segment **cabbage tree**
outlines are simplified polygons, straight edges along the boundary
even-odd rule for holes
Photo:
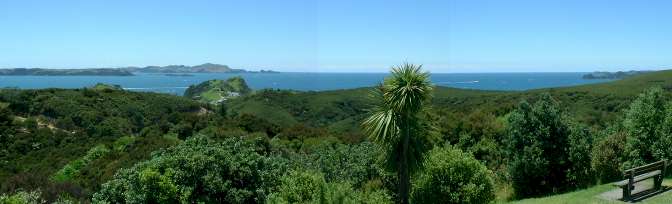
[[[421,66],[406,63],[392,68],[391,76],[385,79],[372,95],[377,104],[371,111],[369,117],[364,120],[362,124],[364,131],[372,141],[384,147],[387,152],[387,165],[396,172],[399,178],[398,193],[399,203],[408,203],[410,188],[410,174],[421,166],[424,150],[424,139],[429,128],[423,121],[423,112],[430,97],[433,89],[429,80],[429,73],[421,71]]]

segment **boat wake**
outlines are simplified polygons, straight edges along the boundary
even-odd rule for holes
[[[434,84],[472,84],[479,83],[478,79],[473,81],[467,81],[451,82],[437,82]]]

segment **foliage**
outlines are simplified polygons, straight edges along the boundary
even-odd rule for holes
[[[270,194],[266,200],[266,203],[323,203],[327,204],[362,203],[391,203],[390,198],[384,191],[364,192],[354,190],[350,184],[346,182],[340,182],[330,183],[326,182],[322,174],[313,172],[292,171],[281,178],[281,183],[276,193]]]
[[[71,180],[77,176],[78,176],[79,172],[82,168],[90,163],[94,160],[102,157],[110,151],[105,145],[98,145],[89,150],[82,158],[72,161],[66,165],[52,176],[52,180],[60,182],[67,181]]]
[[[11,193],[18,189],[32,191],[41,188],[44,194],[59,194],[58,190],[81,199],[88,197],[87,192],[95,192],[102,182],[110,179],[118,168],[130,166],[149,157],[150,152],[175,143],[169,143],[160,138],[173,126],[182,122],[196,123],[208,119],[204,117],[189,117],[196,114],[201,105],[197,102],[180,97],[163,94],[130,92],[118,90],[99,90],[85,88],[83,89],[46,89],[34,90],[0,89],[0,193]],[[69,163],[73,163],[97,145],[105,145],[112,148],[119,137],[137,135],[143,146],[125,145],[124,150],[113,151],[110,155],[94,160],[95,168],[84,165],[79,171],[80,173],[68,182],[69,188],[53,188],[50,179],[30,180],[34,183],[16,183],[21,180],[25,181],[24,176],[50,178]],[[200,126],[193,126],[195,133]]]
[[[4,194],[0,195],[0,203],[3,204],[36,204],[47,203],[42,199],[40,197],[41,192],[37,191],[28,192],[22,191],[20,191],[12,195],[6,195]]]
[[[512,179],[512,184],[518,197],[525,197],[542,195],[554,192],[563,192],[573,185],[569,176],[580,176],[583,170],[581,166],[585,159],[576,154],[586,151],[585,142],[580,140],[583,134],[579,132],[572,133],[569,122],[555,100],[549,94],[544,94],[533,106],[524,101],[519,106],[509,117],[507,148],[509,160],[509,173]],[[576,165],[572,163],[572,159],[580,159]],[[574,175],[567,175],[569,169]],[[572,144],[579,145],[569,148]]]
[[[607,129],[605,132],[606,136],[596,142],[591,154],[592,159],[591,164],[591,168],[596,172],[596,179],[598,179],[600,183],[607,183],[622,178],[622,169],[620,165],[625,157],[626,155],[625,148],[626,138],[626,133],[620,130]]]
[[[113,150],[118,151],[123,151],[130,145],[135,142],[137,138],[133,136],[125,136],[117,139],[113,144]]]
[[[322,173],[327,182],[343,182],[347,181],[357,187],[361,187],[364,183],[382,176],[380,172],[383,171],[380,167],[378,160],[381,155],[381,151],[373,144],[369,142],[365,142],[353,145],[335,144],[325,142],[320,144],[313,148],[305,150],[311,152],[308,154],[302,154],[291,157],[300,158],[295,165],[305,169],[310,169]]]
[[[494,200],[494,187],[492,173],[485,166],[475,159],[470,154],[464,153],[458,149],[437,147],[430,151],[425,162],[423,171],[419,174],[415,180],[412,196],[413,203],[488,203]]]
[[[670,126],[672,123],[672,105],[667,104],[661,88],[652,88],[641,94],[637,98],[626,112],[624,126],[628,134],[625,151],[628,152],[627,161],[623,164],[625,169],[654,162],[658,160],[672,158],[672,132]]]
[[[567,172],[569,186],[583,188],[587,187],[593,184],[596,179],[592,168],[591,167],[591,151],[593,148],[593,137],[588,128],[581,124],[572,122],[570,124],[570,133],[568,137],[568,144],[567,148],[568,160],[571,165]]]
[[[426,110],[425,106],[431,95],[432,88],[429,81],[429,74],[421,71],[421,66],[409,64],[392,68],[391,77],[385,79],[384,83],[378,88],[378,92],[374,92],[374,98],[377,104],[369,117],[362,122],[363,129],[371,140],[384,147],[386,151],[388,165],[398,173],[399,183],[398,194],[400,203],[408,203],[410,188],[410,175],[422,165],[423,155],[427,148],[426,140],[432,127],[423,122],[422,112]]]
[[[264,185],[265,182],[273,182],[272,178],[280,175],[268,175],[269,172],[279,173],[283,168],[274,164],[276,158],[270,159],[258,153],[254,143],[229,137],[221,142],[216,142],[203,136],[198,136],[191,138],[179,145],[157,153],[149,161],[138,163],[133,168],[120,170],[112,180],[104,184],[102,190],[94,195],[94,202],[127,203],[158,203],[175,202],[238,203],[257,202],[270,189],[264,188],[272,185]]]
[[[505,137],[506,132],[504,119],[498,118],[493,114],[484,112],[485,111],[477,110],[462,118],[451,118],[450,120],[458,121],[455,127],[452,127],[451,133],[444,133],[444,140],[449,143],[454,144],[461,149],[472,154],[477,160],[484,161],[489,169],[496,170],[502,168],[504,157],[503,146],[502,141]]]

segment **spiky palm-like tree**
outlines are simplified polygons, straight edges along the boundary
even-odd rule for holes
[[[386,148],[387,154],[387,163],[390,168],[396,171],[399,180],[398,191],[399,203],[408,204],[410,188],[410,174],[422,164],[426,134],[428,129],[420,113],[425,109],[425,104],[431,96],[432,88],[428,73],[421,70],[421,66],[406,63],[400,66],[392,67],[391,76],[385,79],[372,96],[377,103],[369,117],[364,120],[362,124],[364,131],[372,141]]]

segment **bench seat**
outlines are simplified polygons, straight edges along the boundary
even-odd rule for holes
[[[636,183],[643,180],[656,176],[660,175],[662,172],[661,170],[657,170],[655,171],[654,171],[647,173],[634,177],[633,182]],[[629,180],[627,179],[625,180],[624,180],[614,183],[615,186],[623,187],[627,185],[628,185]]]

